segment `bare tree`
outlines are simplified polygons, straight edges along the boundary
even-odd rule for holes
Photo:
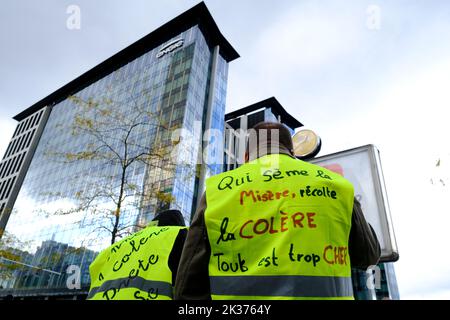
[[[50,158],[67,164],[86,163],[91,170],[89,175],[76,178],[83,180],[88,187],[83,190],[78,190],[72,197],[77,200],[73,208],[63,208],[49,213],[63,215],[79,212],[90,213],[109,220],[108,224],[99,225],[96,229],[105,229],[111,236],[111,244],[124,235],[129,234],[132,227],[143,227],[143,225],[131,223],[120,224],[123,213],[131,207],[138,209],[160,206],[167,206],[176,199],[161,184],[161,180],[174,179],[176,163],[171,154],[172,148],[179,141],[172,141],[172,133],[181,126],[181,120],[166,114],[164,109],[151,110],[145,102],[150,100],[150,96],[142,103],[138,103],[137,99],[130,99],[126,102],[113,100],[109,98],[93,99],[74,95],[68,98],[78,110],[70,127],[72,136],[78,137],[78,141],[85,141],[75,150],[68,150],[63,146],[49,145],[46,153]],[[145,183],[135,181],[133,172],[138,169],[145,170]]]

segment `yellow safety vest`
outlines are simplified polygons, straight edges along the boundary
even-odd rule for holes
[[[100,253],[90,266],[91,285],[88,300],[169,300],[173,298],[172,273],[168,264],[169,257],[179,231],[185,227],[166,226],[162,227],[150,226],[114,244]]]
[[[348,244],[354,195],[353,185],[340,175],[319,166],[307,163],[282,154],[264,156],[238,168],[209,178],[206,183],[207,208],[205,214],[205,221],[211,249],[209,268],[211,295],[213,299],[353,299],[350,262],[348,252]]]

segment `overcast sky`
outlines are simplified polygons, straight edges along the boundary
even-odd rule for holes
[[[450,299],[450,256],[447,249],[449,242],[450,211],[448,205],[450,178],[450,129],[447,110],[450,106],[450,1],[383,1],[364,1],[234,0],[228,1],[205,1],[220,29],[242,57],[230,65],[227,102],[227,112],[272,96],[276,97],[289,113],[320,135],[323,141],[322,155],[367,144],[375,144],[380,151],[384,174],[401,259],[395,265],[401,299]],[[82,0],[65,1],[59,0],[2,0],[0,15],[0,155],[4,153],[15,127],[13,116],[197,3],[189,0],[142,1]],[[67,29],[67,7],[77,5],[81,11],[81,29]]]

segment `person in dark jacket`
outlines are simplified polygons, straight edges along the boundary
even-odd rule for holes
[[[209,272],[209,264],[211,253],[211,249],[205,224],[205,212],[207,207],[206,196],[203,194],[196,212],[193,218],[183,250],[178,271],[178,276],[175,283],[175,299],[186,300],[207,300],[211,299]],[[373,229],[366,221],[362,211],[360,203],[355,198],[351,221],[351,228],[348,243],[348,247],[351,267],[365,269],[369,266],[377,264],[379,260],[381,253],[380,245]],[[288,130],[282,125],[278,123],[260,123],[254,127],[255,131],[276,129],[280,130],[278,141],[271,141],[269,134],[265,141],[263,136],[260,136],[258,146],[249,146],[246,155],[246,162],[254,160],[261,154],[261,150],[265,150],[263,154],[270,154],[273,150],[272,146],[275,146],[276,153],[288,155],[295,159],[291,136]]]

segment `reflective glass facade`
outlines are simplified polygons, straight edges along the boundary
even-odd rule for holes
[[[111,233],[111,217],[100,213],[115,207],[114,200],[99,192],[99,185],[108,186],[112,192],[117,192],[122,178],[132,187],[126,189],[121,210],[119,227],[123,235],[136,230],[136,226],[143,226],[160,210],[171,208],[180,209],[188,224],[196,203],[196,192],[200,180],[198,162],[202,149],[203,132],[211,127],[223,131],[228,64],[220,55],[216,56],[216,68],[212,68],[213,48],[209,47],[199,27],[194,26],[98,80],[64,100],[54,105],[17,198],[3,237],[0,241],[0,249],[11,254],[0,262],[0,293],[43,294],[68,291],[72,280],[69,265],[79,267],[82,290],[88,288],[90,282],[88,268],[98,252],[110,245]],[[91,134],[74,132],[73,121],[80,121],[89,127],[89,123],[77,116],[86,105],[94,105],[104,109],[106,119],[111,106],[121,117],[120,121],[124,122],[138,119],[146,125],[138,125],[127,137],[132,143],[127,146],[129,154],[138,154],[143,150],[166,150],[160,157],[154,156],[145,163],[137,161],[128,167],[125,175],[121,175],[121,167],[117,162],[95,158],[88,160],[75,161],[71,155],[96,146],[100,142]],[[109,133],[104,140],[117,151],[122,152],[124,147],[119,140],[124,139],[123,128],[103,127],[101,112],[91,112],[90,116],[96,120],[94,128],[102,128]],[[180,129],[185,130],[182,139],[188,133],[192,142],[187,152],[172,152]],[[71,208],[77,207],[81,195],[94,195],[95,211],[87,208],[68,214]],[[143,199],[141,192],[156,190],[165,197],[154,196]],[[209,174],[219,173],[223,166],[210,166]],[[207,124],[205,116],[210,108],[211,122]],[[207,152],[220,155],[222,147],[218,151],[212,148]],[[208,99],[210,87],[214,89],[212,98]],[[174,41],[177,46],[166,46]]]

